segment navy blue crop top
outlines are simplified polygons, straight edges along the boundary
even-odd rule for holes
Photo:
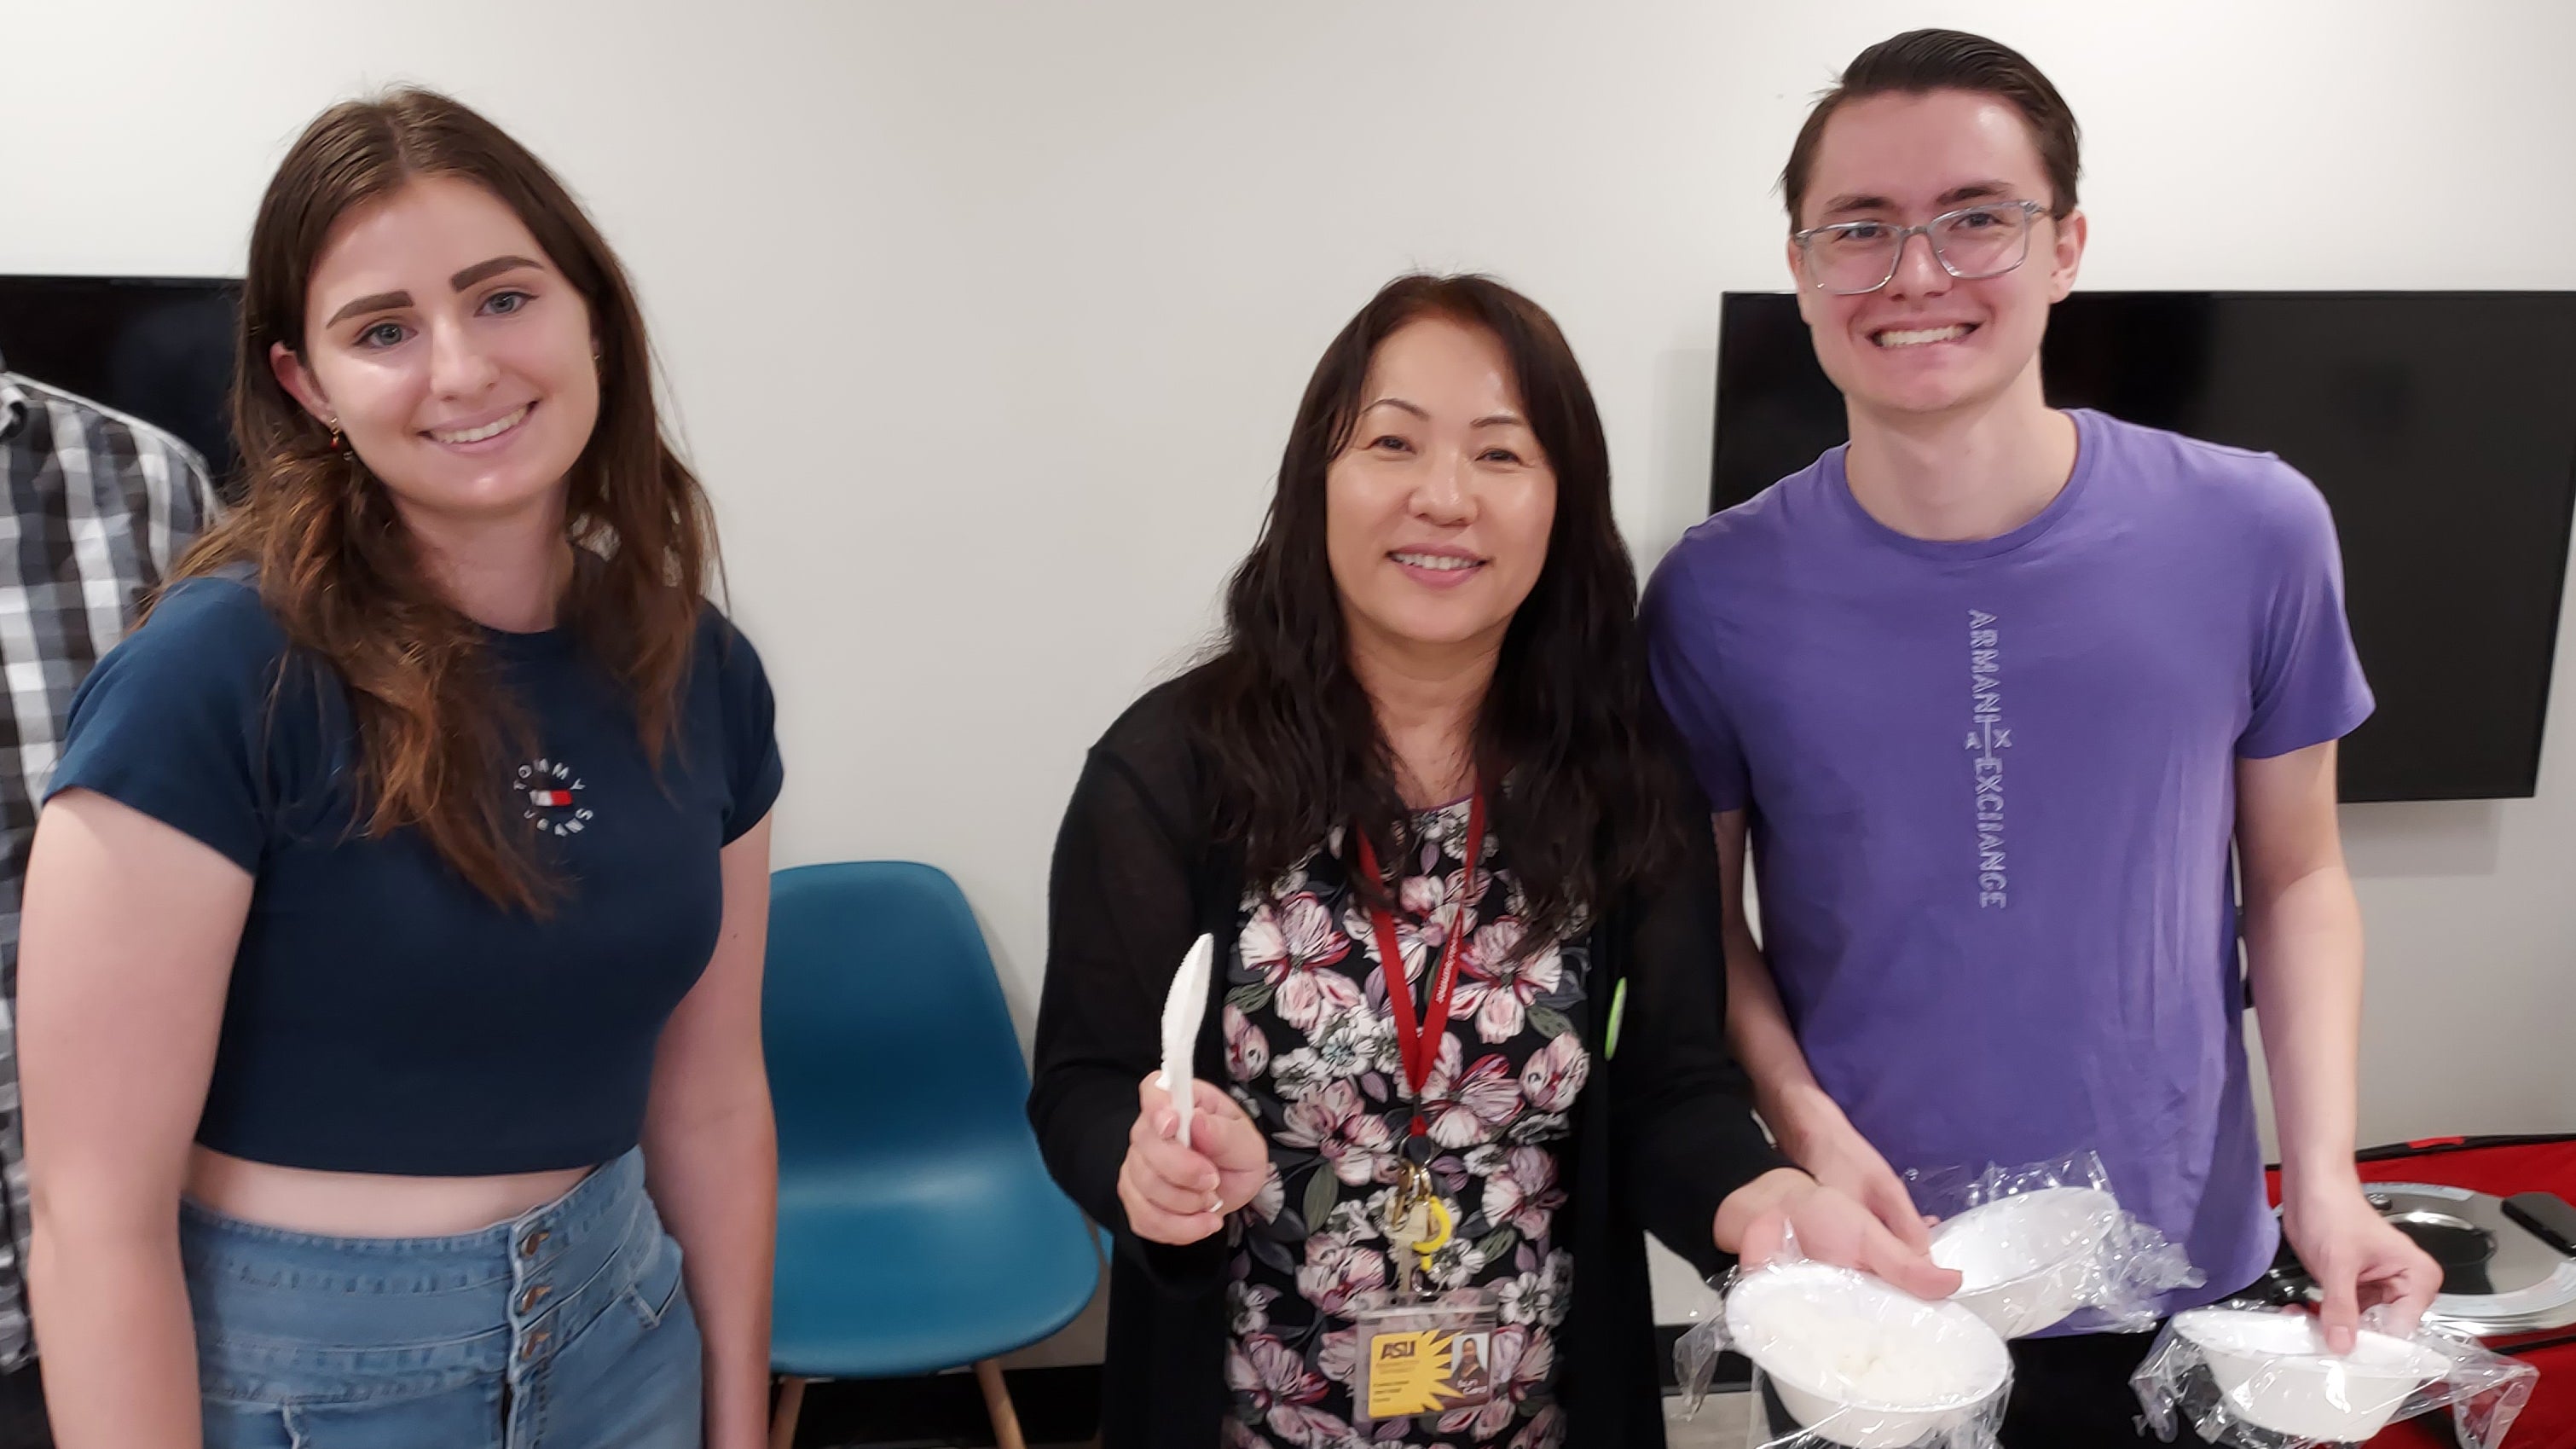
[[[254,874],[254,892],[233,969],[198,1142],[245,1159],[304,1168],[425,1175],[482,1175],[570,1168],[608,1161],[638,1143],[657,1040],[668,1017],[703,972],[721,928],[720,849],[759,823],[781,788],[771,693],[755,651],[711,605],[703,613],[676,742],[658,776],[639,739],[631,698],[567,631],[488,636],[499,678],[529,714],[542,750],[490,785],[520,806],[568,892],[542,920],[497,906],[452,870],[414,829],[371,840],[353,828],[348,774],[356,746],[344,687],[326,667],[294,654],[249,582],[219,575],[181,582],[80,687],[49,794],[87,788],[196,837]]]

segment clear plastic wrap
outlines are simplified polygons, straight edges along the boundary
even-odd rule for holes
[[[1954,1304],[1924,1302],[1861,1272],[1798,1259],[1793,1246],[1767,1266],[1716,1280],[1725,1302],[1722,1311],[1689,1330],[1675,1347],[1678,1376],[1692,1411],[1705,1399],[1719,1356],[1731,1348],[1753,1364],[1752,1444],[1763,1449],[1994,1449],[2010,1386],[2010,1359],[2001,1339],[1977,1317]]]
[[[1926,1215],[1941,1219],[1932,1231],[1932,1259],[1966,1278],[1953,1300],[1973,1311],[2005,1338],[2017,1338],[2063,1323],[2078,1331],[2145,1332],[2158,1322],[2162,1296],[2206,1280],[2159,1230],[2122,1209],[2098,1154],[2086,1152],[2074,1157],[2010,1168],[1907,1173],[1909,1191]]]
[[[2490,1352],[2466,1337],[2426,1326],[2408,1337],[2388,1334],[2379,1309],[2367,1311],[2355,1350],[2348,1357],[2329,1354],[2314,1316],[2302,1310],[2233,1302],[2179,1314],[2169,1323],[2132,1379],[2149,1424],[2168,1443],[2185,1426],[2206,1442],[2236,1449],[2318,1449],[2367,1441],[2388,1424],[2449,1407],[2462,1449],[2498,1449],[2528,1399],[2538,1372],[2531,1366]]]

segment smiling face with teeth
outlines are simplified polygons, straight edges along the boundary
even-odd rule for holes
[[[2086,227],[2081,212],[2034,219],[2026,261],[2002,275],[1968,281],[1949,276],[1923,237],[1908,238],[1894,276],[1879,291],[1842,297],[1816,288],[1794,240],[1787,256],[1819,362],[1857,413],[1885,418],[1977,411],[2019,389],[2030,406],[2042,407],[2037,358],[2050,307],[2072,288],[2083,249]],[[2052,203],[2049,177],[2028,123],[2012,103],[2000,97],[1956,90],[1870,96],[1841,106],[1827,121],[1809,173],[1799,228],[1866,220],[1907,227],[1962,207],[2017,200]]]
[[[438,534],[521,517],[560,529],[568,474],[589,442],[601,407],[591,314],[582,294],[562,276],[520,217],[496,195],[471,180],[427,175],[343,218],[316,262],[307,289],[303,349],[274,345],[270,363],[280,383],[317,417],[335,426],[414,531]]]
[[[1326,552],[1354,648],[1415,652],[1423,646],[1495,648],[1545,565],[1556,507],[1556,477],[1526,418],[1510,356],[1491,331],[1431,312],[1388,334],[1371,359],[1349,440],[1325,471]]]

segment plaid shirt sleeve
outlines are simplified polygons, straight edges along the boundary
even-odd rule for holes
[[[155,427],[28,379],[0,374],[0,636],[0,850],[0,1122],[0,1368],[17,1368],[34,1356],[22,1276],[29,1243],[29,1212],[14,1039],[21,887],[45,781],[55,765],[73,693],[90,668],[121,638],[141,601],[163,582],[176,559],[213,520],[217,506],[204,463],[190,447]]]

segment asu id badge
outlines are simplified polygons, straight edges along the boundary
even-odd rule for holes
[[[1355,1385],[1361,1416],[1380,1421],[1480,1407],[1492,1398],[1491,1348],[1498,1315],[1475,1290],[1464,1290],[1435,1301],[1407,1301],[1390,1296],[1357,1308],[1352,1317],[1358,1331],[1360,1384]]]

